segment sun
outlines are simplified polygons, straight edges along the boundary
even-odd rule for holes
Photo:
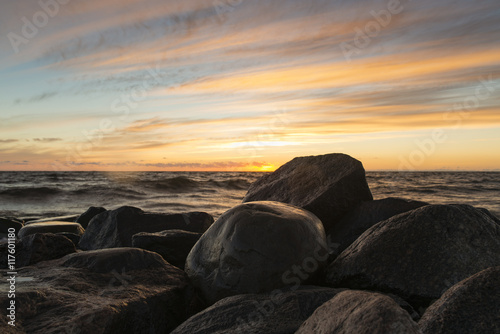
[[[271,164],[269,164],[261,166],[259,170],[262,172],[268,172],[273,171],[275,170],[275,166]]]

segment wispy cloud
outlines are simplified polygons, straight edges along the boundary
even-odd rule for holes
[[[61,138],[33,138],[33,141],[37,142],[48,143],[56,142],[64,140]]]
[[[37,103],[45,100],[49,99],[57,95],[57,93],[55,92],[47,92],[38,95],[27,98],[19,98],[15,100],[14,99],[14,104]]]
[[[406,138],[407,134],[437,128],[454,130],[460,117],[460,128],[481,136],[481,130],[500,126],[500,49],[496,43],[500,38],[500,6],[497,0],[442,0],[400,1],[401,11],[381,19],[387,13],[389,0],[312,0],[243,1],[222,17],[211,0],[172,1],[156,0],[89,0],[61,5],[58,13],[14,54],[7,38],[0,41],[1,76],[6,78],[5,97],[0,99],[3,112],[0,127],[5,138],[1,141],[10,161],[19,161],[22,153],[31,161],[42,151],[46,157],[76,162],[99,161],[103,164],[119,164],[139,158],[157,165],[157,156],[169,156],[164,168],[184,167],[167,165],[171,161],[226,161],[245,158],[246,163],[260,154],[266,159],[287,159],[286,154],[306,154],[352,140],[352,136],[378,138],[397,136]],[[35,1],[7,1],[0,12],[1,31],[22,33],[23,17],[30,19],[42,7]],[[456,108],[476,92],[483,79],[489,81],[489,96],[464,115]],[[86,134],[99,129],[102,121],[111,121],[114,129],[100,134],[98,140],[90,140]],[[112,102],[118,99],[128,108],[126,114],[118,113]],[[341,46],[345,43],[357,49],[348,58]],[[68,149],[71,157],[78,151],[79,161],[68,159]],[[371,23],[378,31],[366,32]],[[248,146],[258,152],[248,156]]]

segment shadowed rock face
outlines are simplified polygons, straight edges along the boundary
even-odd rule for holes
[[[305,209],[315,214],[322,222],[327,232],[338,222],[343,215],[363,201],[373,200],[373,198],[365,178],[365,172],[361,162],[345,154],[330,154],[326,155],[295,158],[272,173],[263,177],[251,185],[243,202],[262,201],[276,201],[291,204]]]
[[[36,265],[20,269],[17,276],[16,303],[18,310],[16,317],[16,329],[20,333],[54,334],[59,333],[145,333],[168,333],[190,316],[188,308],[193,295],[193,290],[189,285],[183,272],[165,262],[158,254],[138,249],[127,248],[74,253],[57,260],[42,262]],[[0,294],[0,306],[8,303],[7,294]]]
[[[106,211],[106,209],[102,207],[90,207],[87,211],[81,214],[76,220],[77,224],[78,223],[83,226],[82,227],[86,229],[91,220],[97,215]]]
[[[263,333],[272,334],[294,333],[299,327],[314,311],[318,307],[343,290],[309,286],[300,288],[295,291],[276,291],[269,295],[262,294],[258,295],[254,294],[232,296],[224,299],[190,318],[171,333],[173,334],[221,334],[232,333],[259,334]]]
[[[421,333],[417,325],[411,318],[408,313],[401,308],[396,302],[389,297],[381,294],[362,291],[345,291],[341,292],[318,308],[301,326],[295,333],[298,334],[349,334],[353,333],[360,334],[416,334]]]
[[[169,263],[181,269],[184,269],[186,258],[193,247],[203,234],[180,230],[169,230],[155,233],[144,233],[135,234],[132,239],[132,246],[158,253]]]
[[[415,306],[426,306],[432,299],[436,299],[454,284],[488,267],[500,265],[500,226],[482,211],[467,205],[429,205],[391,218],[375,225],[366,231],[333,262],[327,268],[327,283],[334,287],[345,287],[361,289],[370,289],[393,292],[408,300]]]
[[[312,276],[325,262],[328,256],[326,249],[325,233],[322,224],[316,216],[300,208],[277,202],[252,202],[236,206],[222,215],[200,239],[188,255],[185,268],[186,272],[195,286],[201,290],[203,296],[209,303],[213,303],[225,297],[245,293],[261,293],[292,284],[297,286]]]
[[[60,258],[68,254],[76,252],[75,246],[71,240],[63,236],[49,233],[45,234],[36,234],[29,235],[21,239],[19,244],[16,248],[16,267],[32,265],[42,261],[46,261]]]
[[[65,232],[80,235],[84,234],[84,230],[80,224],[67,222],[52,221],[50,222],[33,223],[26,225],[19,231],[18,235],[19,239],[32,234],[39,233],[54,233]]]
[[[132,246],[132,235],[142,232],[157,232],[165,230],[176,229],[200,233],[204,233],[213,222],[213,218],[209,214],[200,212],[194,212],[183,214],[152,214],[146,213],[140,209],[132,207],[121,207],[121,208],[99,214],[92,219],[80,241],[79,247],[85,250],[89,250],[120,247],[128,247]]]
[[[24,226],[23,221],[15,218],[10,218],[0,217],[0,234],[6,234],[10,233],[8,232],[10,228],[14,228],[16,234],[17,236],[18,231]]]
[[[500,333],[500,267],[494,267],[482,271],[458,283],[445,292],[441,298],[434,303],[427,309],[419,323],[420,327],[425,334],[440,334],[469,333],[473,334],[492,333]]]
[[[357,206],[346,214],[330,231],[328,235],[329,244],[335,247],[332,251],[335,256],[339,255],[343,251],[349,246],[362,234],[369,228],[381,221],[388,219],[394,216],[430,204],[424,202],[401,199],[402,198],[385,198],[387,199],[376,200],[364,202]]]

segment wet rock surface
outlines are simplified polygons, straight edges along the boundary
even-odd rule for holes
[[[42,262],[34,266],[19,269],[17,278],[19,282],[16,293],[16,301],[18,308],[14,333],[111,333],[168,333],[188,317],[190,301],[193,297],[192,291],[183,272],[165,262],[158,254],[131,248],[75,253],[57,260]],[[7,295],[3,293],[0,297],[0,304],[3,308],[8,302]]]
[[[76,234],[79,235],[83,235],[84,230],[80,224],[76,223],[65,222],[55,221],[47,221],[49,222],[32,223],[24,226],[18,233],[18,238],[22,238],[29,235],[39,233],[59,233],[63,232]]]

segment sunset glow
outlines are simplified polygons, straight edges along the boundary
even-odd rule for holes
[[[500,165],[500,3],[496,0],[429,1],[367,0],[344,1],[254,0],[231,1],[193,0],[184,1],[143,0],[35,1],[2,1],[0,15],[0,83],[0,170],[131,170],[272,171],[294,157],[339,152],[348,154],[362,161],[367,170],[498,170]]]

